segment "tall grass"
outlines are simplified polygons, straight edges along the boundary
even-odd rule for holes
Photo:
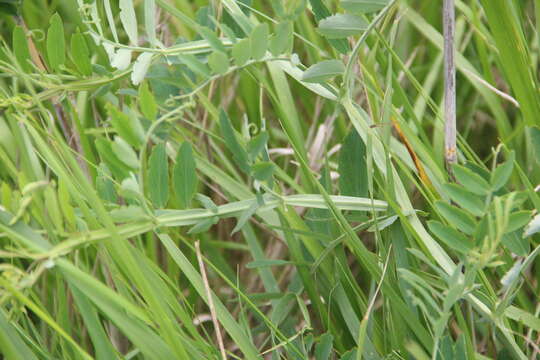
[[[9,359],[534,359],[540,356],[539,248],[540,114],[538,91],[539,38],[538,1],[455,0],[457,163],[447,168],[445,161],[443,1],[388,0],[222,1],[152,0],[0,1],[2,45],[0,55],[0,354]]]

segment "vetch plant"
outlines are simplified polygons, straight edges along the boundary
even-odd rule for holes
[[[202,1],[170,0],[82,0],[63,2],[0,0],[0,71],[0,353],[7,359],[458,359],[535,358],[539,353],[538,253],[540,132],[537,119],[538,7],[537,2],[449,1],[432,3],[408,0]]]

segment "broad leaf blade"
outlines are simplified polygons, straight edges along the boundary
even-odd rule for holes
[[[139,107],[143,115],[148,119],[152,121],[156,120],[158,112],[158,108],[153,92],[150,90],[148,82],[143,82],[139,88]]]
[[[137,149],[141,146],[144,137],[142,128],[140,124],[137,119],[131,119],[112,104],[107,104],[106,108],[110,117],[112,126],[121,137],[131,145]]]
[[[153,57],[153,53],[148,52],[140,54],[133,67],[131,78],[133,84],[136,85],[140,84],[144,79],[149,68]]]
[[[431,232],[441,240],[449,247],[463,254],[467,254],[471,251],[473,247],[473,243],[462,234],[454,229],[441,223],[437,221],[431,221],[427,223]]]
[[[61,65],[64,65],[65,61],[65,48],[64,29],[62,20],[60,16],[56,13],[51,18],[50,22],[50,26],[47,33],[47,53],[50,66],[56,71],[59,71]]]
[[[490,186],[488,182],[483,178],[479,175],[475,173],[471,170],[465,167],[458,165],[453,166],[454,173],[459,183],[472,192],[483,195],[487,195],[490,190]]]
[[[491,182],[493,191],[497,191],[506,185],[511,176],[514,166],[515,154],[512,150],[508,159],[502,164],[498,166],[494,171],[491,178]]]
[[[243,66],[249,59],[251,55],[251,43],[248,37],[239,41],[233,46],[232,51],[232,55],[234,59],[237,66]]]
[[[156,7],[155,0],[144,0],[144,12],[145,28],[148,40],[151,46],[156,46],[156,24],[155,20],[156,12]]]
[[[383,9],[391,1],[387,0],[340,0],[340,4],[345,10],[356,13],[369,13],[377,11]]]
[[[366,149],[364,144],[357,132],[353,129],[345,139],[340,151],[339,164],[338,170],[340,175],[339,182],[340,193],[347,196],[366,197],[368,193],[368,179],[366,159]]]
[[[90,53],[83,34],[79,33],[72,34],[71,43],[71,50],[74,63],[78,70],[82,75],[89,76],[92,74],[92,65],[90,59]]]
[[[320,21],[318,28],[319,33],[330,39],[340,39],[359,34],[367,28],[368,24],[364,19],[358,16],[350,14],[336,14]]]
[[[246,152],[239,142],[234,131],[234,130],[226,113],[222,110],[220,113],[220,125],[223,136],[225,143],[229,149],[233,153],[233,157],[238,165],[245,173],[250,173],[250,168],[248,164],[248,157]]]
[[[208,66],[209,64],[211,70],[215,73],[221,75],[225,74],[228,71],[229,67],[229,61],[228,56],[224,53],[220,51],[214,51],[208,58]]]
[[[268,47],[269,28],[267,23],[263,23],[256,26],[250,36],[251,46],[251,55],[253,59],[258,60],[264,57]]]
[[[471,216],[464,211],[443,201],[438,201],[434,203],[437,209],[448,222],[455,225],[458,229],[465,233],[470,235],[474,233],[475,229],[475,223]]]
[[[15,57],[17,61],[21,67],[25,72],[30,72],[32,69],[31,63],[30,65],[31,57],[30,52],[28,46],[28,41],[25,34],[24,29],[20,26],[16,26],[13,31],[12,38],[13,46],[13,50]]]
[[[120,19],[124,29],[129,37],[131,44],[136,45],[138,44],[138,25],[135,12],[135,7],[132,0],[119,0],[120,14]]]
[[[345,69],[345,68],[342,62],[338,60],[325,60],[311,66],[303,73],[302,77],[302,81],[306,82],[315,83],[322,83],[336,76],[342,75]]]
[[[309,0],[316,20],[319,22],[325,18],[329,17],[331,14],[330,10],[325,5],[322,0]],[[348,53],[350,49],[348,42],[344,39],[328,39],[329,43],[336,49],[341,53],[344,54]]]
[[[168,177],[168,163],[165,145],[162,143],[156,145],[153,150],[149,160],[148,186],[150,198],[155,207],[160,208],[165,206],[169,198]]]
[[[482,198],[467,190],[462,186],[455,184],[445,184],[443,187],[446,192],[450,198],[462,208],[476,216],[482,216],[484,212],[485,205]]]
[[[196,170],[196,165],[191,146],[188,142],[184,142],[180,147],[177,154],[176,163],[173,170],[173,181],[176,198],[181,208],[188,208],[191,204],[192,199],[196,193],[198,181]]]

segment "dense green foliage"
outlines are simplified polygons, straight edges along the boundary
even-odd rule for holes
[[[540,64],[540,1],[526,0],[456,0],[458,164],[447,169],[444,156],[442,0],[0,0],[0,307],[0,353],[7,359],[374,359],[533,359],[540,356],[540,233],[540,99],[538,75]]]

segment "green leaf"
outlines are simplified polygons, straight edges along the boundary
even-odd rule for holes
[[[456,230],[437,221],[429,221],[428,226],[431,232],[447,245],[449,247],[463,254],[466,254],[471,251],[473,247],[473,243],[468,239],[461,233]]]
[[[71,286],[70,289],[72,295],[75,303],[84,321],[95,350],[95,358],[101,360],[113,360],[116,358],[113,356],[116,352],[108,336],[104,330],[97,310],[92,305],[88,298],[81,293],[76,287]]]
[[[345,68],[342,62],[338,60],[325,60],[311,66],[303,73],[302,77],[302,81],[312,83],[322,83],[336,76],[342,75],[345,69]]]
[[[395,215],[389,217],[370,226],[367,230],[368,232],[372,232],[381,231],[390,226],[397,220],[399,219],[399,215]]]
[[[112,149],[117,157],[121,160],[124,164],[133,169],[139,169],[139,160],[136,153],[126,141],[119,136],[115,136],[114,141],[112,144]]]
[[[153,57],[153,53],[147,52],[139,55],[133,66],[131,76],[131,80],[134,85],[138,85],[143,81],[150,66]]]
[[[110,171],[105,163],[100,163],[97,171],[98,175],[96,178],[96,186],[97,192],[99,197],[104,200],[113,203],[115,203],[117,200],[116,192],[114,188],[114,185],[111,179],[111,175]]]
[[[491,182],[493,191],[496,191],[500,189],[505,186],[508,181],[509,180],[513,170],[515,157],[515,152],[511,151],[508,160],[502,164],[496,167],[492,175]]]
[[[243,211],[238,219],[234,229],[232,230],[231,234],[233,234],[241,230],[247,222],[256,212],[259,207],[258,201],[254,201],[252,205],[250,207]]]
[[[148,82],[143,82],[139,88],[139,107],[143,115],[148,119],[152,121],[156,120],[158,112],[158,107],[154,96],[152,92],[150,91]]]
[[[355,129],[352,129],[344,140],[342,147],[340,151],[338,171],[340,175],[339,180],[339,188],[341,194],[347,196],[366,197],[368,193],[368,179],[366,159],[366,149],[362,140]]]
[[[441,339],[439,349],[438,348],[438,353],[437,360],[455,360],[452,339],[447,335]]]
[[[368,13],[377,11],[383,9],[391,1],[387,0],[341,0],[340,5],[346,10],[351,12],[360,13]]]
[[[258,135],[251,139],[250,140],[247,145],[247,150],[250,161],[254,161],[261,152],[266,148],[267,142],[269,137],[267,132],[265,131],[261,131]]]
[[[525,37],[524,30],[526,23],[519,14],[518,4],[523,2],[481,0],[483,10],[488,23],[493,43],[496,47],[496,58],[502,72],[518,102],[520,111],[523,116],[522,120],[528,125],[538,124],[538,115],[540,111],[540,98],[538,92],[537,78],[531,65],[531,51]]]
[[[518,211],[514,212],[509,215],[507,227],[506,226],[505,232],[508,233],[519,230],[529,223],[530,220],[532,215],[531,211]]]
[[[192,199],[196,193],[198,181],[196,170],[196,164],[193,156],[191,144],[184,142],[179,148],[176,159],[176,163],[173,170],[173,184],[177,200],[181,208],[188,208],[191,204]]]
[[[519,256],[523,256],[523,257],[527,256],[530,250],[529,242],[527,238],[520,237],[518,232],[506,233],[502,238],[502,244],[507,247],[510,251]]]
[[[256,180],[261,181],[267,181],[271,179],[274,171],[274,164],[270,162],[260,162],[258,163],[253,165],[251,169],[252,169],[252,175]]]
[[[232,340],[244,354],[242,357],[246,359],[260,359],[259,351],[253,344],[250,339],[246,335],[244,327],[239,325],[229,311],[227,307],[223,304],[218,296],[217,297],[212,290],[211,294],[216,311],[217,316],[219,321],[230,336]],[[193,286],[194,289],[202,300],[208,303],[204,282],[201,276],[181,250],[180,250],[169,236],[165,234],[160,234],[159,237],[171,257],[179,267],[186,278]],[[163,359],[169,359],[172,357],[163,357]]]
[[[459,336],[454,349],[455,353],[455,357],[454,360],[467,360],[468,355],[467,354],[467,350],[466,345],[467,347],[466,341],[466,337],[464,333],[463,333]]]
[[[349,14],[336,14],[321,20],[318,27],[318,31],[324,36],[330,39],[339,39],[357,35],[367,29],[368,23],[364,19],[358,16]]]
[[[124,70],[128,68],[130,66],[132,57],[132,51],[129,49],[118,49],[114,54],[111,60],[111,66],[119,70]]]
[[[0,14],[5,14],[11,16],[20,16],[21,10],[21,6],[22,0],[1,0],[0,3]]]
[[[483,178],[479,175],[475,173],[471,170],[465,167],[458,165],[454,165],[453,168],[454,173],[458,182],[471,192],[476,193],[481,195],[485,195],[489,194],[490,190],[490,186],[488,182]]]
[[[71,203],[71,197],[65,180],[59,179],[58,182],[58,200],[60,208],[64,216],[66,224],[71,227],[74,227],[76,222],[75,214],[75,210]],[[98,180],[101,175],[101,165],[98,169],[98,175],[96,178],[96,189],[98,192],[98,196],[100,196],[99,191],[98,184]],[[107,166],[104,164],[100,164],[104,167]],[[113,189],[113,198],[114,196],[114,187]]]
[[[219,217],[215,216],[213,216],[213,217],[205,219],[199,222],[191,228],[188,232],[188,234],[196,234],[206,232],[210,229],[210,227],[214,225],[219,221]]]
[[[251,53],[251,46],[249,38],[247,38],[239,41],[233,46],[232,51],[232,55],[234,59],[237,66],[242,66],[249,60]]]
[[[111,124],[116,131],[124,140],[137,149],[140,148],[144,138],[143,131],[141,126],[137,118],[130,119],[128,115],[125,114],[118,109],[112,104],[108,103],[106,107],[108,114],[111,120]]]
[[[132,0],[119,0],[120,14],[120,20],[124,29],[126,32],[131,43],[131,44],[136,45],[138,44],[138,36],[137,21],[135,11],[135,7]]]
[[[208,66],[209,64],[211,70],[216,73],[220,75],[221,75],[225,74],[228,70],[230,65],[229,62],[228,56],[224,53],[220,51],[215,51],[209,55],[208,60]]]
[[[232,29],[224,23],[220,23],[219,26],[224,34],[228,37],[230,41],[234,44],[237,42],[237,38],[236,35]]]
[[[278,266],[282,266],[294,264],[294,262],[283,260],[281,260],[277,259],[279,260],[258,260],[250,262],[246,264],[246,268],[250,269],[261,268]]]
[[[102,138],[97,138],[95,141],[96,148],[101,158],[107,165],[110,170],[114,175],[114,177],[118,179],[122,179],[126,177],[131,169],[125,165],[125,163],[118,158],[112,148],[111,142],[106,139]]]
[[[155,46],[156,44],[156,22],[155,24],[156,9],[155,0],[144,0],[144,12],[145,28],[150,45]]]
[[[61,65],[65,64],[65,48],[64,29],[62,19],[56,12],[51,18],[49,28],[47,34],[47,40],[46,44],[49,63],[52,69],[59,71]]]
[[[233,128],[227,115],[222,109],[220,115],[220,126],[223,137],[226,145],[232,153],[234,159],[239,167],[246,173],[250,173],[250,168],[248,164],[248,157],[246,152],[239,142],[237,138]]]
[[[27,345],[23,339],[19,336],[19,332],[15,326],[16,322],[14,319],[8,319],[3,309],[0,309],[0,346],[1,352],[7,359],[18,360],[36,360],[38,359]]]
[[[293,26],[292,22],[288,21],[286,22],[282,22],[277,25],[276,24],[275,33],[271,38],[269,44],[269,49],[271,53],[275,56],[277,56],[284,53],[288,53],[292,51],[293,43]]]
[[[165,145],[160,143],[155,146],[149,159],[148,186],[150,199],[156,208],[163,208],[166,204],[169,198],[168,175],[168,163]]]
[[[533,154],[535,158],[537,163],[540,163],[540,128],[536,126],[530,128],[531,145],[532,145],[533,150]]]
[[[472,217],[464,211],[445,202],[441,201],[435,202],[435,206],[444,218],[450,223],[454,225],[460,230],[465,233],[470,235],[474,233],[475,227],[475,223]]]
[[[198,8],[195,15],[195,19],[194,19],[199,25],[208,27],[212,29],[214,29],[217,22],[214,18],[214,8],[211,3],[207,6],[202,6],[198,7]]]
[[[463,274],[463,268],[460,263],[453,271],[451,277],[447,280],[448,286],[448,290],[444,298],[443,303],[443,311],[449,311],[454,304],[463,298],[464,293],[465,289],[465,283],[458,281],[459,277]]]
[[[215,32],[210,29],[211,28],[205,27],[204,26],[199,28],[199,31],[203,37],[207,40],[211,47],[216,51],[224,53],[226,52],[226,49],[221,41],[215,33]]]
[[[540,332],[540,319],[536,316],[526,311],[514,306],[510,306],[506,309],[505,313],[508,317],[523,324],[527,327],[537,332]]]
[[[74,33],[71,38],[71,50],[74,63],[78,70],[82,75],[89,76],[92,74],[92,66],[90,58],[91,58],[89,50],[87,46],[85,38],[83,34],[79,33]]]
[[[329,360],[332,353],[333,341],[333,336],[329,333],[325,333],[319,338],[319,342],[317,344],[315,348],[315,360]]]
[[[115,15],[113,15],[113,11],[110,2],[112,1],[110,0],[103,0],[103,5],[108,24],[113,38],[116,42],[119,42],[118,33],[116,26]],[[95,16],[92,18],[95,20],[99,17]],[[111,50],[104,49],[108,52]],[[85,1],[88,2],[88,0]]]
[[[203,76],[204,77],[209,77],[210,75],[210,70],[207,65],[198,60],[197,57],[191,54],[183,54],[178,56],[181,61],[191,70],[196,73]]]
[[[489,182],[491,175],[491,173],[485,168],[481,166],[476,163],[469,161],[467,161],[464,165],[465,167],[474,173],[480,176],[485,180]]]
[[[353,349],[345,353],[340,359],[341,360],[356,360],[357,358],[357,349]]]
[[[0,230],[3,231],[4,236],[8,236],[16,242],[33,251],[41,251],[50,249],[51,245],[48,240],[44,238],[27,225],[21,220],[17,221],[14,225],[10,223],[14,220],[14,216],[0,209]]]
[[[455,184],[444,184],[443,187],[449,197],[463,209],[464,209],[476,216],[482,216],[484,213],[484,203],[482,198],[467,190],[462,186]]]
[[[529,237],[535,234],[540,232],[540,214],[538,214],[531,220],[527,226],[523,235],[524,238]]]
[[[173,352],[162,338],[154,332],[147,319],[141,319],[143,311],[99,281],[93,277],[82,271],[64,259],[58,259],[56,263],[62,274],[66,279],[70,285],[76,288],[90,300],[105,316],[111,320],[132,343],[139,349],[145,358],[156,360],[161,359],[169,359],[174,358]]]
[[[16,59],[18,63],[24,71],[28,73],[32,71],[32,66],[30,62],[31,61],[31,57],[28,46],[28,40],[26,37],[24,30],[21,26],[15,26],[12,36],[13,50]]]
[[[266,53],[268,46],[269,28],[267,23],[261,23],[254,28],[250,36],[251,46],[250,45],[251,51],[251,57],[256,60],[262,59]]]
[[[218,208],[216,204],[214,203],[212,199],[207,196],[203,194],[197,193],[195,197],[196,197],[197,201],[198,201],[202,204],[205,209],[209,210],[214,213],[218,213]]]
[[[322,0],[309,0],[312,9],[316,20],[318,22],[332,15],[330,11],[326,6]],[[346,39],[328,39],[329,43],[342,54],[346,54],[350,51],[350,47]]]
[[[111,218],[116,222],[132,222],[141,220],[148,219],[148,215],[142,207],[133,205],[127,205],[129,206],[124,206],[111,210],[110,213]]]
[[[123,179],[120,185],[120,192],[119,190],[120,195],[127,199],[131,199],[137,201],[144,202],[144,198],[143,194],[141,194],[139,185],[133,173],[129,176]]]

